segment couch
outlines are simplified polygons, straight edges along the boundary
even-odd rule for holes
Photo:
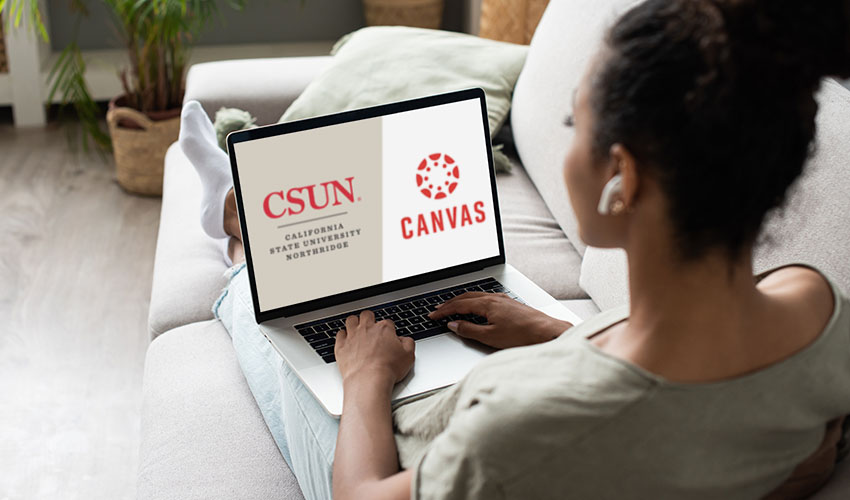
[[[201,230],[198,220],[200,188],[195,172],[176,144],[166,155],[162,209],[155,261],[149,323],[152,341],[147,354],[144,377],[138,498],[149,499],[302,498],[297,482],[281,456],[245,381],[226,331],[211,315],[211,306],[225,284],[226,267],[219,248]],[[513,172],[497,179],[508,261],[583,319],[627,300],[625,267],[620,254],[587,248],[579,239],[560,169],[572,135],[562,124],[573,90],[605,27],[630,0],[552,0],[530,45],[527,62],[515,89],[510,121],[498,138],[514,158]],[[759,250],[758,269],[775,263],[802,260],[819,266],[837,279],[845,293],[850,292],[850,195],[850,91],[829,80],[821,93],[817,153],[811,161],[811,173],[801,182],[786,213],[774,216],[768,228],[779,236]],[[188,75],[186,98],[199,100],[210,115],[223,105],[249,110],[262,123],[273,123],[317,74],[330,64],[331,56],[212,62],[193,66]],[[840,464],[832,480],[815,497],[822,500],[850,498],[850,459]]]

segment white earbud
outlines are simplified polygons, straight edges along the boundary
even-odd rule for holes
[[[607,215],[611,213],[612,198],[616,195],[620,194],[622,189],[622,176],[619,173],[609,180],[603,189],[597,209],[599,214],[603,215]]]

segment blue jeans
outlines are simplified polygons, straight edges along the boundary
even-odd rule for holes
[[[260,331],[255,319],[247,273],[244,264],[230,269],[230,282],[213,307],[213,312],[230,334],[241,367],[266,423],[283,457],[297,478],[300,487],[306,499],[329,499],[332,495],[332,467],[339,422],[326,412],[278,354]]]

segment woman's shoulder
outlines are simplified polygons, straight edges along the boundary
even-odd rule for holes
[[[842,306],[846,301],[837,286],[823,273],[812,266],[801,264],[793,264],[780,267],[757,276],[759,289],[773,306],[772,320],[779,325],[776,330],[785,334],[775,340],[790,344],[792,353],[799,351],[828,335],[830,326],[836,323],[835,319],[842,311]]]
[[[825,274],[813,267],[801,264],[794,264],[781,267],[763,274],[759,276],[759,288],[764,292],[785,303],[811,324],[816,323],[826,326],[834,311],[840,304],[841,298],[833,284]]]

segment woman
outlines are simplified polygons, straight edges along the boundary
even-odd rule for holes
[[[323,413],[283,363],[279,364],[282,413],[264,416],[271,427],[282,421],[288,440],[281,447],[308,497],[330,496],[331,484],[335,498],[759,498],[771,493],[824,442],[827,450],[836,440],[824,440],[826,426],[850,411],[850,304],[824,275],[806,266],[787,266],[753,278],[752,250],[767,212],[781,205],[788,189],[802,171],[815,131],[815,92],[823,75],[850,76],[850,3],[846,0],[649,0],[631,9],[614,24],[577,90],[567,125],[575,127],[575,138],[563,169],[583,241],[592,246],[625,248],[629,264],[630,308],[606,312],[574,328],[504,297],[471,293],[449,300],[431,315],[436,319],[455,313],[484,315],[490,324],[448,323],[455,333],[499,348],[518,347],[490,355],[461,382],[432,396],[391,409],[390,390],[413,366],[414,343],[396,336],[391,321],[376,322],[369,311],[348,318],[336,344],[336,358],[344,382],[345,401],[340,425]],[[248,356],[240,338],[262,338],[256,331],[240,271],[217,309],[241,356]],[[221,187],[217,187],[213,227],[239,238],[231,193],[221,210]],[[199,143],[180,140],[196,166],[202,159]],[[252,387],[263,382],[247,374]]]

